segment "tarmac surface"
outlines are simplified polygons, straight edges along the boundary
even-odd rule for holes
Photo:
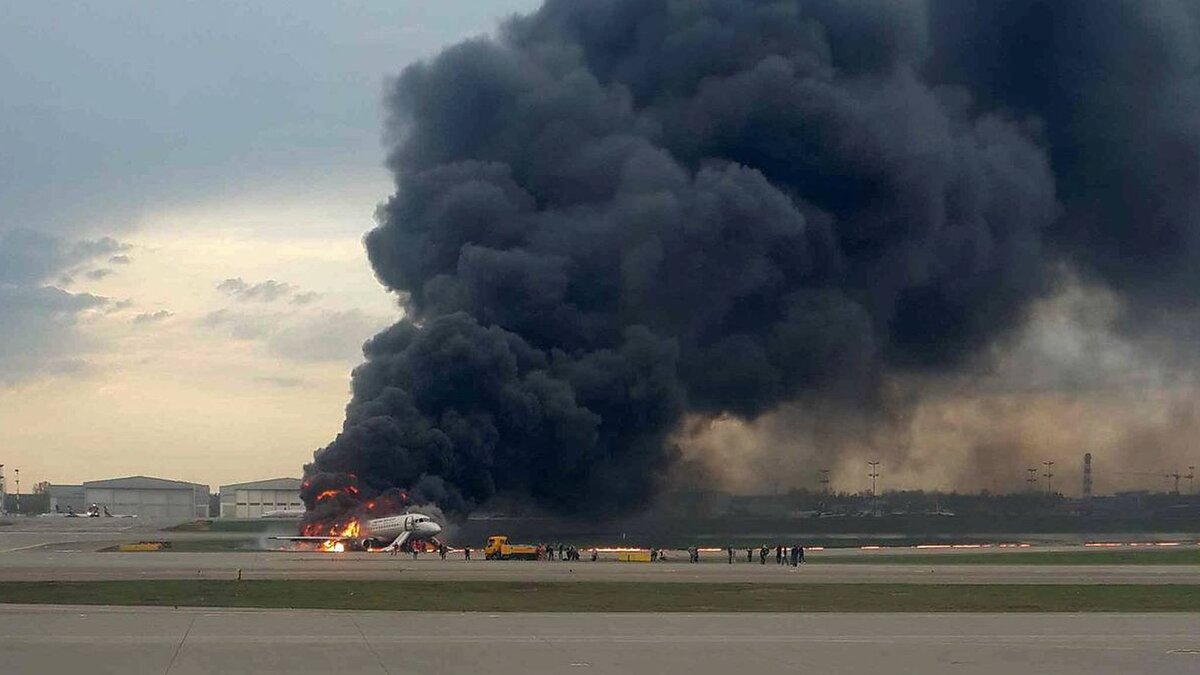
[[[895,583],[972,584],[999,583],[1200,584],[1200,565],[1091,565],[1084,568],[1067,565],[899,565],[895,564],[811,565],[794,568],[745,562],[744,554],[731,566],[723,553],[705,553],[700,564],[687,564],[684,554],[674,554],[670,563],[618,563],[612,560],[569,562],[555,561],[463,561],[459,555],[443,562],[433,555],[412,556],[377,553],[329,553],[285,551],[257,551],[108,553],[97,550],[110,544],[148,539],[243,540],[256,535],[241,533],[163,533],[155,524],[128,519],[30,518],[0,528],[0,581],[69,581],[147,579],[233,579],[240,571],[244,579],[386,579],[431,580],[694,582],[837,583]],[[813,553],[819,555],[872,555],[858,549]],[[955,556],[956,550],[921,551]],[[1037,547],[1037,551],[1060,550],[1054,547]]]
[[[1127,584],[1200,584],[1200,566],[1166,565],[1101,565],[1093,566],[1017,565],[907,565],[895,564],[821,565],[813,564],[795,568],[774,565],[707,563],[693,565],[685,562],[647,563],[532,561],[439,560],[431,554],[414,561],[411,557],[361,553],[265,553],[243,552],[197,553],[48,553],[40,550],[0,554],[0,581],[74,581],[140,579],[234,579],[240,571],[243,579],[319,579],[346,580],[365,579],[535,581],[599,581],[723,583],[727,582],[808,583],[1050,584],[1055,583]]]
[[[621,674],[647,672],[705,674],[776,672],[821,672],[876,675],[880,672],[1005,674],[1016,672],[1101,675],[1111,673],[1191,674],[1200,671],[1200,614],[975,615],[918,614],[738,614],[660,615],[638,614],[479,614],[129,608],[0,605],[0,673],[19,675],[69,672],[182,675],[212,673],[385,673],[570,673]]]

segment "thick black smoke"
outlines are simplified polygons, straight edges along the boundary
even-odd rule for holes
[[[367,342],[342,433],[307,468],[309,473],[355,474],[374,489],[409,488],[452,510],[465,511],[499,493],[526,496],[560,513],[607,513],[640,505],[675,458],[667,440],[685,414],[754,417],[800,397],[873,405],[881,378],[892,372],[945,372],[1021,324],[1030,302],[1053,290],[1052,270],[1065,261],[1120,288],[1159,297],[1164,287],[1185,294],[1195,277],[1197,176],[1195,3],[1126,1],[1013,2],[550,0],[538,12],[507,21],[497,38],[466,41],[404,71],[386,97],[397,193],[378,210],[379,225],[365,240],[378,279],[407,298],[407,319]]]

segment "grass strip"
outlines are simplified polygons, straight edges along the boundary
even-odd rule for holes
[[[819,564],[903,564],[936,566],[981,564],[994,565],[1200,565],[1200,548],[1166,549],[1071,551],[1052,551],[1046,552],[1026,551],[977,553],[893,554],[874,554],[835,556],[823,556],[818,553],[808,556],[809,563]]]
[[[627,612],[1142,612],[1200,611],[1200,585],[1068,585],[774,584],[701,584],[602,582],[369,581],[293,580],[216,581],[212,580],[84,581],[80,582],[0,582],[0,603],[129,605],[430,611]]]

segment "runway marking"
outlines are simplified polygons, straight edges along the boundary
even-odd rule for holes
[[[198,615],[193,615],[183,635],[176,646],[171,659],[164,673],[166,675],[169,673],[175,664],[182,647],[187,640],[192,628],[195,624]]]
[[[390,671],[386,663],[375,648],[372,643],[363,630],[356,618],[352,617],[352,622],[357,630],[361,638],[385,674],[390,675]]]
[[[61,542],[41,542],[36,544],[0,550],[0,553],[8,553],[39,548]]]
[[[400,644],[439,644],[454,645],[484,642],[502,644],[664,644],[801,644],[923,644],[927,643],[1001,647],[1008,646],[1052,647],[1057,649],[1116,651],[1144,650],[1159,642],[1194,640],[1195,635],[1151,636],[1106,635],[1102,636],[1073,636],[1017,635],[1009,636],[977,635],[888,635],[866,636],[792,635],[757,636],[745,635],[493,635],[382,635],[368,636],[360,629],[359,633],[386,671],[387,667],[371,643]],[[0,644],[63,644],[88,643],[100,640],[115,643],[141,643],[176,642],[173,635],[117,635],[107,634],[11,635],[0,636]],[[302,645],[323,644],[323,640],[354,635],[332,636],[328,633],[304,635],[272,634],[268,636],[256,635],[194,634],[194,616],[183,637],[177,644],[177,654],[185,641],[191,644],[257,644],[267,637],[273,642]],[[1200,649],[1176,648],[1166,653],[1200,655]],[[1140,644],[1112,645],[1115,638]],[[1079,644],[1083,640],[1102,644]]]

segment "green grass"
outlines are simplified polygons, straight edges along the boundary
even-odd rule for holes
[[[931,585],[909,584],[700,584],[603,582],[521,582],[303,581],[245,581],[157,580],[145,581],[51,582],[0,582],[0,603],[132,605],[442,611],[525,611],[770,612],[959,612],[1195,611],[1200,608],[1200,585]]]
[[[1200,565],[1200,548],[1182,549],[1148,549],[1061,551],[1021,551],[1017,552],[908,554],[869,554],[846,556],[822,556],[819,552],[806,557],[813,564],[878,564],[955,565],[986,564],[993,565]]]

